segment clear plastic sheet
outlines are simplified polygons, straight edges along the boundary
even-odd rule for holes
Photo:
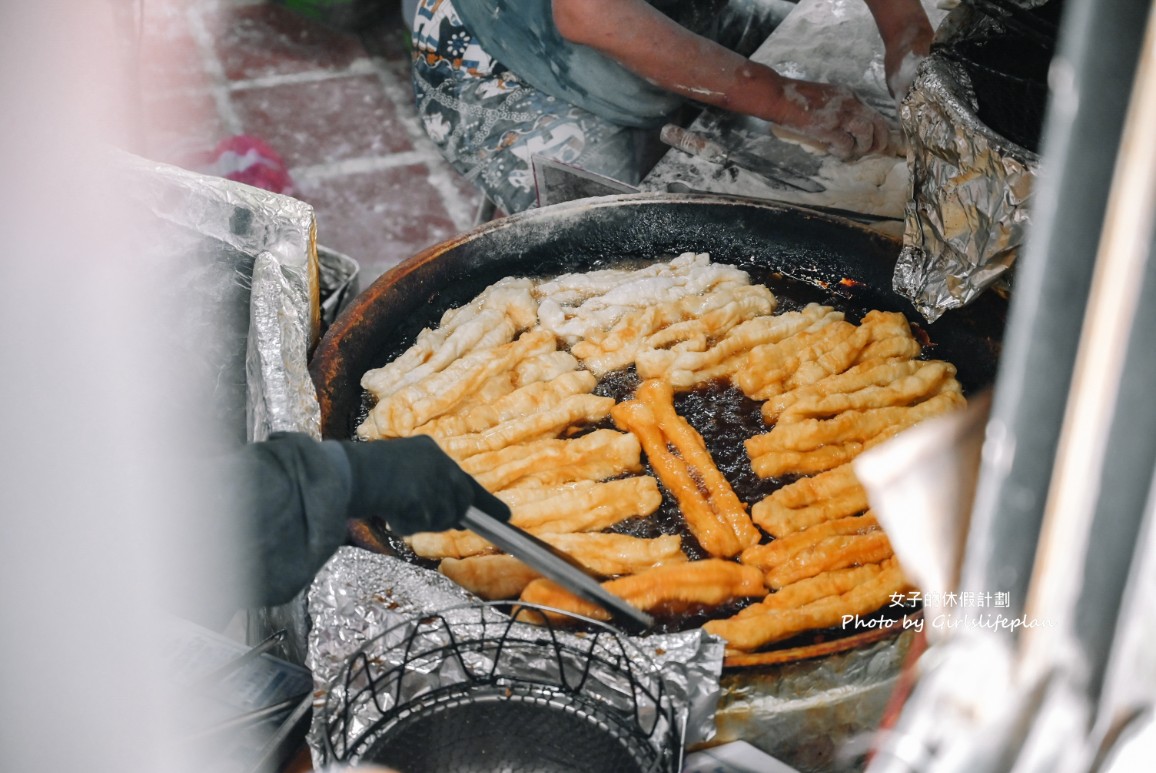
[[[910,300],[928,321],[934,321],[947,311],[967,304],[1003,276],[1015,262],[1029,223],[1029,209],[1039,161],[1037,155],[999,136],[978,119],[976,99],[966,73],[960,65],[934,53],[921,64],[914,84],[899,113],[909,141],[908,159],[912,177],[912,194],[905,208],[904,244],[894,274],[894,290]]]
[[[315,687],[315,713],[309,739],[315,765],[321,766],[327,728],[325,707],[332,692],[342,690],[342,673],[355,655],[367,654],[372,662],[389,657],[392,637],[382,638],[385,633],[405,629],[405,623],[419,620],[436,613],[467,627],[478,621],[478,599],[440,574],[396,558],[346,546],[337,552],[318,574],[309,592],[309,610],[313,622],[306,665],[313,671]],[[687,632],[639,637],[620,637],[645,654],[645,661],[635,664],[639,669],[657,669],[672,700],[678,724],[685,724],[685,742],[690,745],[714,736],[714,714],[718,699],[724,647],[721,640],[697,629]],[[407,674],[412,689],[432,688],[454,678],[453,671],[438,663],[425,674]],[[620,683],[602,673],[598,689],[603,696],[630,696],[632,687],[624,676]],[[519,663],[527,675],[544,674],[559,667],[556,661],[546,658]],[[572,639],[579,650],[583,635],[554,630],[560,640]]]

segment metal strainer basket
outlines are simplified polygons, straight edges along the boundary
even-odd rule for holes
[[[407,773],[454,771],[565,771],[661,773],[682,768],[682,733],[672,701],[655,663],[625,636],[601,623],[532,605],[519,605],[568,617],[568,623],[580,623],[583,633],[559,629],[546,620],[541,626],[516,621],[491,603],[458,607],[399,624],[364,646],[349,660],[336,687],[326,696],[324,763],[376,763]]]

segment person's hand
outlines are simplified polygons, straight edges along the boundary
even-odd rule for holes
[[[885,44],[884,65],[888,89],[897,102],[902,102],[914,81],[919,63],[929,54],[933,35],[930,25],[911,27],[893,43]]]
[[[899,103],[904,99],[914,80],[919,62],[929,54],[934,35],[934,31],[924,10],[917,0],[866,0],[875,19],[884,47],[884,67],[887,86],[893,98]]]
[[[509,519],[509,508],[475,481],[428,436],[366,442],[342,442],[352,473],[352,491],[349,514],[354,519],[383,518],[391,531],[400,536],[426,531],[441,531],[458,525],[467,509],[475,504],[490,515],[503,521]]]
[[[847,87],[790,79],[784,79],[779,114],[773,120],[840,159],[853,160],[869,154],[887,152],[890,146],[891,131],[886,117],[863,102]]]

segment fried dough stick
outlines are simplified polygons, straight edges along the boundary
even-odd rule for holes
[[[873,311],[867,313],[858,327],[842,325],[835,329],[826,329],[798,335],[775,346],[753,350],[737,383],[750,398],[772,401],[779,395],[846,371],[855,365],[871,360],[887,358],[911,359],[919,355],[922,348],[912,335],[906,317],[897,313]]]
[[[827,419],[802,418],[789,422],[780,421],[769,432],[751,439],[747,442],[748,452],[755,455],[770,450],[810,451],[832,443],[865,442],[889,428],[896,426],[910,426],[927,418],[964,406],[966,402],[959,391],[947,390],[913,406],[898,406],[860,410],[849,410]]]
[[[642,378],[659,378],[680,389],[690,388],[699,383],[715,378],[730,377],[745,363],[748,352],[754,347],[767,342],[779,339],[789,326],[789,320],[784,320],[784,316],[760,316],[746,321],[733,328],[712,346],[699,349],[687,348],[656,349],[640,352],[637,358],[637,370]]]
[[[841,595],[871,580],[887,567],[897,562],[893,557],[882,562],[829,571],[791,584],[770,593],[761,601],[739,611],[734,617],[739,618],[756,616],[772,610],[796,609],[824,598]]]
[[[498,496],[511,505],[511,523],[538,535],[601,531],[631,517],[651,515],[662,502],[656,479],[649,476],[637,476],[603,483],[582,480],[582,488],[562,487],[524,490],[533,493],[545,492],[550,496],[516,505],[511,504],[510,490],[499,492]],[[447,557],[462,558],[494,552],[494,546],[469,530],[452,529],[441,532],[420,532],[405,539],[417,556],[433,559]]]
[[[462,462],[463,469],[475,477],[488,491],[499,491],[525,481],[550,486],[583,479],[604,480],[627,473],[641,472],[641,448],[638,441],[633,435],[608,429],[601,429],[573,439],[548,439],[534,441],[472,456]]]
[[[649,611],[665,605],[716,606],[742,598],[763,597],[766,592],[760,570],[723,559],[705,559],[699,561],[658,567],[602,583],[603,587],[639,609]],[[581,599],[549,580],[538,578],[525,587],[519,599],[524,602],[538,604],[600,620],[609,620],[610,616],[601,607]]]
[[[828,445],[812,451],[774,450],[751,457],[752,470],[760,477],[765,478],[783,477],[790,475],[812,475],[826,471],[849,462],[864,450],[897,434],[902,428],[894,426],[867,443],[855,442]],[[748,447],[748,455],[752,454]]]
[[[634,362],[639,352],[665,348],[684,341],[700,341],[703,349],[709,337],[718,337],[743,320],[772,313],[776,305],[776,299],[764,285],[739,285],[727,287],[701,296],[689,296],[670,303],[659,304],[627,314],[605,335],[595,335],[572,346],[572,352],[583,361],[585,366],[600,376],[610,371],[626,367]]]
[[[482,537],[469,530],[453,529],[440,532],[419,532],[406,537],[405,541],[417,556],[428,559],[439,559],[448,557],[459,558],[496,553],[498,549]]]
[[[902,591],[910,586],[896,563],[887,566],[866,581],[837,596],[828,596],[795,609],[768,609],[759,614],[755,613],[741,614],[727,619],[709,621],[702,627],[709,632],[725,639],[731,649],[749,652],[808,630],[840,626],[845,615],[868,615],[886,605],[894,593]]]
[[[674,445],[693,478],[705,487],[710,508],[733,533],[743,548],[759,543],[762,536],[752,523],[745,507],[715,464],[701,435],[681,416],[674,410],[672,385],[659,380],[648,380],[639,386],[636,397],[650,408],[663,434]]]
[[[569,535],[543,535],[542,539],[568,554],[580,563],[600,574],[610,576],[630,574],[669,564],[686,563],[688,559],[681,549],[681,537],[666,535],[653,539],[645,539],[618,534],[573,534]],[[516,599],[528,583],[540,575],[514,557],[502,554],[476,556],[460,559],[446,557],[438,567],[442,573],[467,589],[485,599]]]
[[[534,325],[537,319],[537,302],[532,295],[533,280],[509,277],[489,286],[465,306],[446,311],[435,329],[426,328],[419,333],[413,346],[385,366],[368,371],[363,377],[360,385],[380,400],[409,384],[418,382],[443,369],[453,361],[476,349],[486,349],[511,341],[518,332]]]
[[[475,350],[488,349],[513,341],[517,331],[515,325],[501,310],[491,309],[482,312],[455,328],[422,331],[415,345],[385,366],[367,371],[361,379],[360,385],[380,401],[404,387],[421,381],[439,372],[456,360]]]
[[[481,432],[507,421],[553,407],[571,395],[591,393],[597,384],[597,378],[586,370],[572,370],[546,381],[531,382],[508,393],[491,402],[481,404],[460,412],[440,417],[416,428],[415,434],[426,434],[436,438],[450,437]]]
[[[833,395],[852,394],[873,387],[888,387],[899,380],[917,373],[928,362],[910,360],[888,359],[884,360],[871,360],[854,365],[843,373],[831,375],[812,383],[775,396],[767,400],[762,407],[763,420],[769,425],[774,424],[780,415],[788,410],[795,402],[810,399],[822,399]]]
[[[455,409],[459,403],[492,377],[509,369],[525,358],[556,350],[556,343],[552,334],[544,330],[534,330],[526,333],[513,342],[489,349],[474,351],[450,364],[446,368],[421,382],[409,385],[379,401],[370,412],[369,418],[358,427],[358,434],[365,439],[406,436],[416,427]]]
[[[752,520],[765,531],[776,538],[814,526],[823,522],[855,515],[868,509],[867,493],[855,476],[851,464],[844,464],[811,477],[803,478],[776,490],[752,507]]]
[[[589,482],[581,489],[556,491],[555,495],[512,506],[511,523],[527,530],[559,533],[602,530],[628,518],[649,516],[660,507],[661,498],[656,479],[650,476],[635,476],[604,482]],[[509,504],[509,493],[520,490],[507,490],[497,495]]]
[[[864,564],[879,562],[893,556],[891,544],[882,530],[875,530],[868,533],[828,537],[799,552],[783,563],[765,568],[765,580],[768,587],[777,589],[806,578],[815,576],[823,572]]]
[[[736,382],[746,395],[755,399],[767,399],[791,388],[790,380],[801,365],[831,352],[848,340],[865,345],[866,334],[854,339],[857,328],[847,321],[837,320],[816,329],[804,329],[776,343],[755,347],[749,352],[746,365],[736,378]]]
[[[879,530],[879,524],[872,514],[853,516],[827,521],[811,527],[744,550],[739,559],[742,563],[759,567],[765,571],[785,564],[804,551],[812,549],[821,541],[831,537],[860,535]]]
[[[496,451],[523,441],[545,437],[555,437],[567,428],[577,425],[595,423],[607,417],[615,402],[613,398],[586,394],[568,396],[556,405],[537,412],[511,419],[481,432],[453,437],[437,439],[438,445],[450,456],[458,461],[483,452]]]
[[[737,555],[743,547],[733,529],[716,515],[689,472],[685,463],[669,451],[666,441],[649,406],[638,401],[630,401],[616,405],[612,411],[612,416],[618,426],[626,429],[639,440],[646,452],[651,465],[660,480],[674,495],[689,529],[706,551],[713,556],[731,557]]]
[[[524,588],[532,581],[540,577],[538,573],[513,556],[502,554],[492,555],[478,555],[462,559],[447,557],[440,562],[438,569],[442,574],[481,598],[488,600],[516,599]]]
[[[569,555],[583,565],[600,574],[611,577],[632,574],[659,566],[688,563],[688,559],[681,549],[681,537],[676,535],[664,535],[654,538],[642,538],[616,533],[571,533],[567,534],[542,534],[540,538]]]
[[[777,418],[778,423],[788,423],[799,420],[832,418],[848,411],[865,411],[916,405],[938,395],[948,393],[961,394],[961,386],[955,378],[955,366],[942,361],[906,362],[917,366],[909,376],[902,376],[883,386],[867,386],[854,392],[822,395],[811,387],[804,388],[811,391],[798,396]],[[766,407],[764,403],[763,417],[766,421],[769,412]]]
[[[576,560],[603,575],[611,576],[634,572],[661,564],[686,562],[687,558],[681,549],[681,538],[675,535],[665,535],[651,539],[613,533],[581,533],[559,534],[537,532],[537,537],[569,554]],[[460,559],[497,553],[496,548],[482,538],[467,530],[451,530],[447,532],[414,534],[406,540],[414,550],[422,558],[453,558]],[[462,547],[454,552],[438,552],[430,547]],[[448,535],[452,540],[433,540]]]

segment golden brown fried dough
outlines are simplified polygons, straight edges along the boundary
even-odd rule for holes
[[[610,577],[636,573],[653,567],[671,564],[685,564],[688,560],[681,548],[681,537],[674,535],[665,535],[655,538],[642,538],[613,533],[584,533],[550,534],[540,534],[541,539],[569,555],[577,561],[598,574]]]
[[[781,498],[776,499],[775,495],[791,486],[786,486],[763,499],[752,508],[752,518],[763,530],[774,537],[779,538],[807,529],[828,521],[854,516],[866,511],[869,505],[865,488],[857,483],[848,487],[814,499],[811,503],[793,507],[783,505]],[[797,482],[808,481],[850,466],[841,465],[812,478],[804,478]]]
[[[913,406],[899,406],[847,411],[826,419],[799,418],[788,422],[780,421],[754,446],[758,449],[810,451],[832,443],[867,442],[884,431],[897,427],[908,427],[930,417],[963,407],[966,401],[957,391],[945,391]]]
[[[883,531],[877,530],[868,533],[828,537],[797,553],[784,562],[766,569],[765,580],[768,587],[778,589],[790,584],[825,572],[857,565],[880,562],[892,556],[892,549],[889,541]]]
[[[435,559],[450,557],[455,558],[464,558],[477,555],[494,553],[498,550],[485,539],[471,531],[458,529],[439,532],[418,532],[404,539],[415,554],[422,558]]]
[[[538,573],[513,556],[502,554],[480,555],[460,559],[446,557],[441,561],[438,568],[442,574],[483,599],[490,600],[516,599],[530,582],[540,577]]]
[[[871,580],[881,571],[895,562],[893,557],[882,562],[835,570],[827,572],[790,584],[770,593],[760,602],[740,610],[735,617],[752,617],[776,609],[796,609],[824,598],[841,595]]]
[[[639,609],[650,611],[664,605],[717,606],[743,598],[763,597],[766,592],[760,570],[722,559],[706,559],[689,563],[663,566],[602,583],[603,587]],[[609,620],[610,616],[600,607],[577,597],[551,581],[540,579],[532,582],[522,591],[521,600],[600,620]]]
[[[752,546],[743,551],[739,559],[742,563],[758,567],[766,571],[778,566],[784,565],[803,551],[812,549],[821,541],[831,537],[865,534],[879,529],[879,524],[873,516],[869,515],[852,516],[826,521],[811,527],[775,539],[767,543]]]
[[[604,480],[628,473],[641,472],[641,448],[637,439],[631,434],[602,429],[571,439],[554,439],[538,440],[492,452],[473,455],[462,462],[463,469],[475,477],[487,490],[498,491],[528,479],[545,486],[554,486],[577,480]]]
[[[822,399],[831,395],[850,394],[871,387],[885,387],[900,379],[916,373],[925,363],[909,360],[890,359],[886,360],[873,360],[857,364],[840,374],[828,376],[818,381],[778,395],[766,401],[762,407],[763,420],[769,425],[774,424],[780,415],[797,401],[808,399]]]
[[[863,411],[882,408],[912,406],[943,392],[960,392],[958,382],[954,380],[955,368],[948,363],[940,361],[926,361],[912,364],[918,365],[910,375],[898,378],[883,386],[867,386],[850,393],[819,395],[814,393],[802,395],[783,411],[777,419],[782,422],[812,418],[816,419],[831,418],[848,411]]]
[[[605,482],[583,481],[580,489],[547,489],[554,494],[512,506],[511,522],[518,527],[537,532],[564,533],[584,531],[598,531],[612,526],[627,518],[648,516],[657,510],[662,502],[656,479],[650,476],[634,476]],[[511,505],[509,493],[528,489],[508,489],[497,495]]]
[[[894,593],[904,590],[908,584],[897,564],[890,564],[869,579],[841,595],[825,597],[796,609],[768,609],[761,614],[752,613],[742,614],[723,620],[708,621],[703,629],[725,639],[731,649],[748,652],[812,629],[841,626],[845,615],[868,615],[886,605]]]
[[[450,456],[458,461],[480,453],[495,451],[527,440],[545,437],[555,437],[568,427],[594,423],[606,418],[615,403],[614,398],[585,394],[577,394],[566,397],[551,407],[506,421],[477,433],[437,439],[438,445]]]
[[[648,380],[638,387],[637,398],[650,408],[664,436],[676,448],[681,459],[687,465],[689,474],[705,489],[710,510],[734,533],[740,546],[745,547],[756,544],[762,536],[752,523],[745,507],[715,464],[701,436],[682,416],[678,415],[673,406],[673,391],[670,385],[658,380]]]
[[[708,553],[714,556],[730,557],[738,554],[743,547],[733,529],[718,517],[690,474],[684,461],[671,453],[650,407],[638,401],[617,404],[611,413],[618,426],[628,429],[639,441],[645,449],[652,468],[666,487],[675,495],[688,528]]]

